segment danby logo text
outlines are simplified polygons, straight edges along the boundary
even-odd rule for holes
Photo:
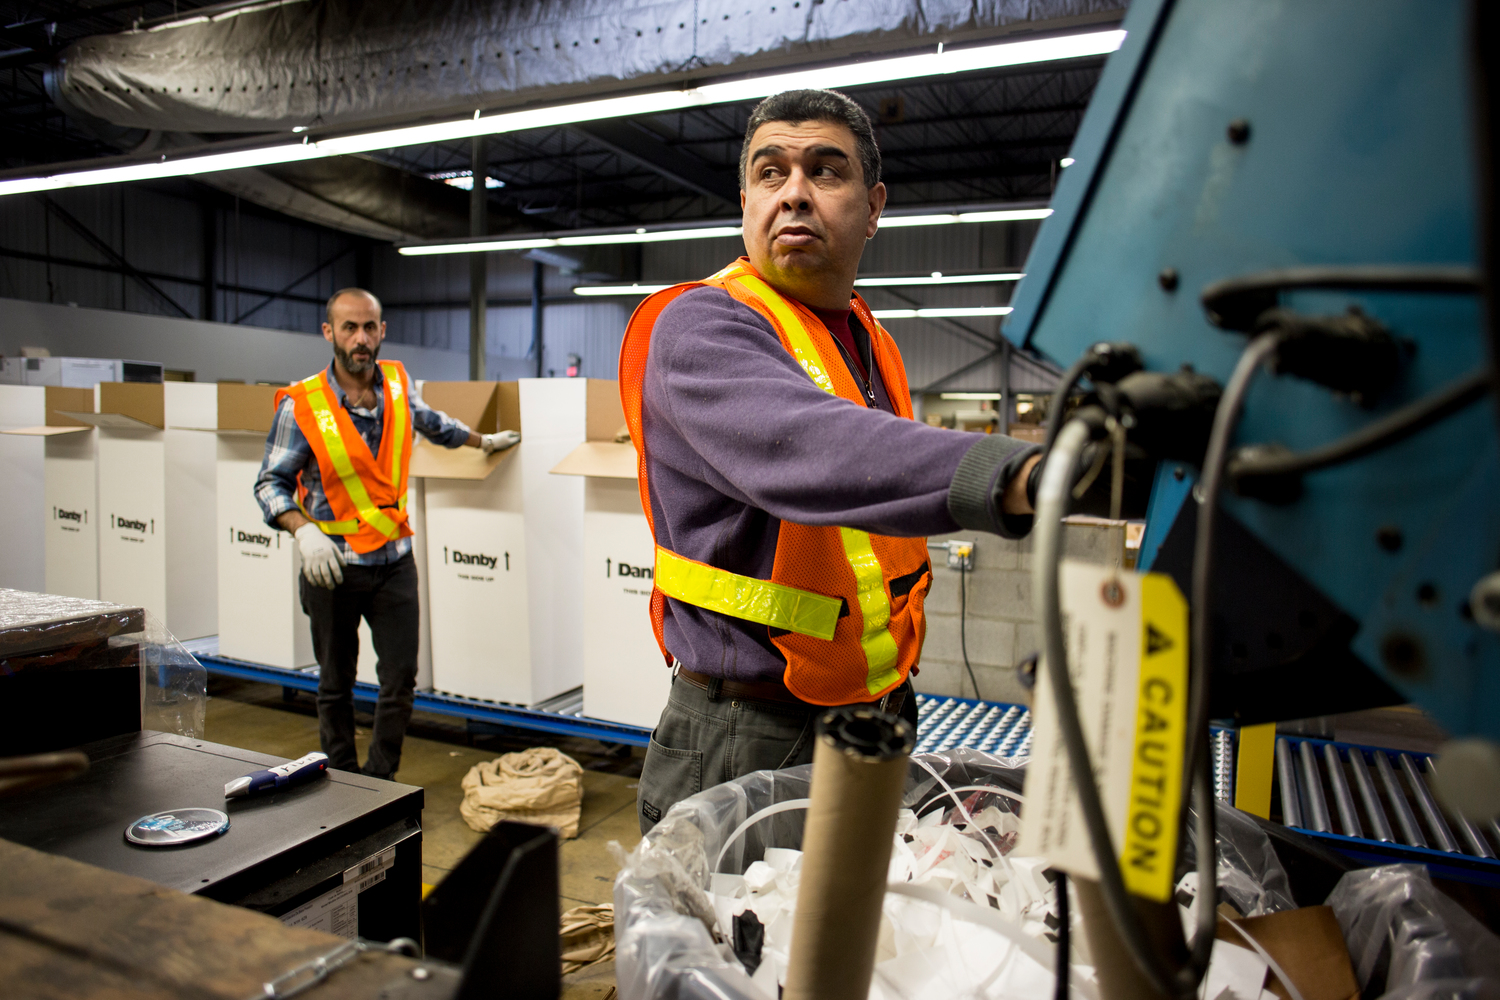
[[[145,521],[124,518],[117,515],[111,515],[112,526],[119,529],[127,529],[137,531],[142,533],[146,533],[148,529],[148,523]],[[152,524],[154,527],[154,520]]]
[[[475,565],[487,568],[494,569],[499,561],[499,557],[490,555],[475,553],[464,553],[458,550],[448,550],[445,546],[445,555],[452,563],[462,565]],[[509,569],[509,560],[507,555],[507,569]]]
[[[74,521],[80,523],[84,521],[84,512],[80,511],[70,511],[59,508],[55,508],[55,515],[57,519]]]
[[[240,543],[254,544],[269,548],[272,540],[269,535],[261,534],[253,534],[237,530],[235,533],[235,540]]]
[[[636,566],[620,561],[616,561],[606,558],[607,577],[611,576],[628,577],[647,579],[654,579],[654,571],[652,566]]]

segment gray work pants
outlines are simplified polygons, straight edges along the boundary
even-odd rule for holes
[[[679,677],[673,680],[669,701],[650,740],[638,788],[638,810],[641,833],[649,831],[676,802],[709,788],[757,770],[786,768],[812,762],[815,723],[824,708],[722,697],[711,699],[705,690]],[[915,728],[915,697],[909,693],[902,713]]]

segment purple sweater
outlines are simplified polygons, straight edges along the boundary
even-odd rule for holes
[[[653,331],[643,384],[643,423],[656,543],[685,557],[756,578],[770,578],[781,520],[813,526],[838,525],[890,536],[917,537],[969,527],[1015,537],[1029,530],[1030,518],[999,517],[990,499],[1037,449],[1014,439],[953,432],[895,416],[879,372],[872,372],[879,410],[829,394],[816,386],[782,345],[768,321],[721,289],[704,287],[684,293],[664,309]],[[771,643],[766,626],[712,612],[668,598],[664,633],[667,647],[686,667],[707,675],[738,680],[781,680],[786,659]],[[950,503],[950,487],[963,462],[973,484],[967,503]],[[856,331],[862,355],[869,356],[865,331]]]

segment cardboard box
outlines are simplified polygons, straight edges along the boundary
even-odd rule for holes
[[[418,569],[419,635],[416,690],[430,691],[433,687],[430,610],[428,583],[425,505],[425,480],[409,476],[407,510],[410,525],[414,532],[412,539],[412,555]],[[377,658],[368,622],[361,618],[358,628],[360,645],[356,677],[358,681],[378,685]]]
[[[0,587],[40,593],[45,587],[45,561],[43,535],[45,521],[43,437],[26,433],[44,422],[44,388],[23,385],[0,385],[0,429],[6,432],[0,436],[0,507],[7,514],[4,554],[0,559]]]
[[[531,654],[524,504],[519,456],[526,443],[487,458],[473,448],[443,449],[424,442],[413,450],[412,477],[421,476],[425,492],[426,558],[433,687],[441,692],[529,705],[547,695],[536,696]],[[426,404],[460,419],[480,434],[505,429],[522,430],[519,384],[487,382],[425,382],[420,390]]]
[[[217,633],[216,474],[217,385],[192,383],[105,383],[95,387],[96,412],[60,411],[65,415],[99,428],[97,448],[99,532],[99,596],[102,600],[145,607],[179,639],[197,638]]]
[[[5,434],[32,440],[25,450],[29,456],[39,449],[42,457],[42,520],[35,542],[43,550],[44,592],[88,599],[98,598],[98,536],[96,436],[93,426],[67,415],[66,411],[91,411],[94,404],[94,390],[53,385],[24,390],[42,394],[42,422],[31,426],[4,429]],[[26,468],[26,459],[7,464],[19,470]]]
[[[651,629],[649,603],[653,582],[655,544],[640,504],[636,449],[628,441],[618,442],[625,424],[616,381],[591,381],[588,390],[587,438],[550,471],[556,475],[583,477],[583,632],[584,712],[585,716],[653,728],[667,702],[672,677]]]
[[[299,587],[300,560],[293,536],[266,525],[254,494],[254,485],[266,451],[266,439],[274,413],[275,386],[221,384],[217,385],[216,503],[219,652],[222,656],[294,670],[315,663],[308,620],[301,607]]]

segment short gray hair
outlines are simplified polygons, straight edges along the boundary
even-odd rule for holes
[[[806,89],[783,92],[764,99],[753,110],[747,125],[739,163],[739,181],[741,189],[745,188],[751,141],[758,128],[770,122],[786,122],[794,124],[809,121],[822,121],[843,125],[853,133],[866,187],[871,188],[881,181],[881,158],[869,117],[859,105],[846,96],[835,91]]]
[[[378,297],[366,289],[355,287],[348,287],[334,292],[327,301],[325,311],[326,320],[329,326],[333,325],[332,309],[336,301],[343,296],[351,294],[358,294],[366,296],[374,301],[379,312],[383,315],[383,306]]]

